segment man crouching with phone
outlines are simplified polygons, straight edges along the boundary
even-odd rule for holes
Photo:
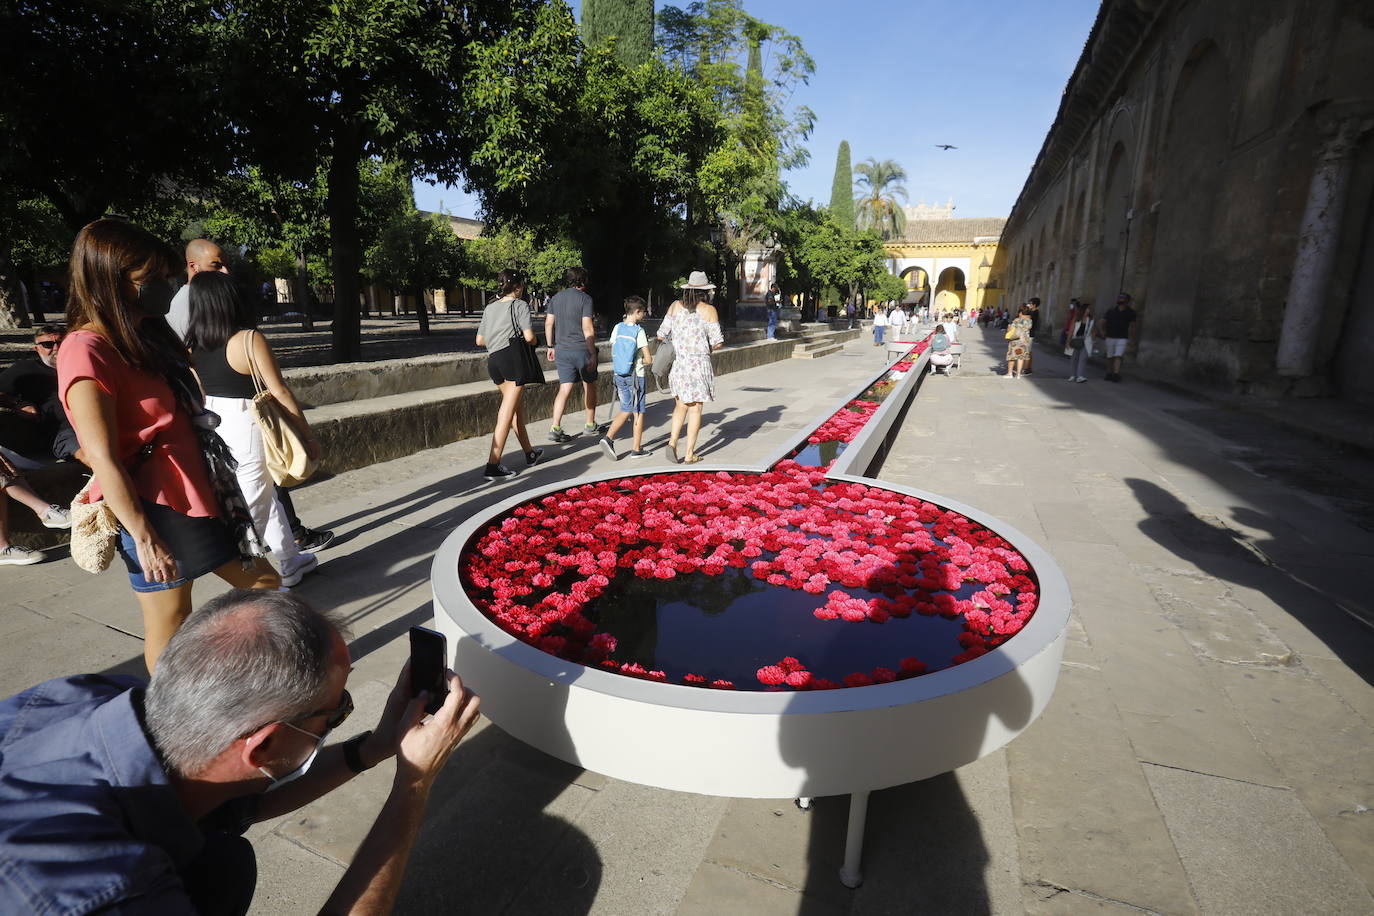
[[[426,692],[412,698],[408,664],[401,674],[375,729],[325,749],[326,736],[346,719],[354,706],[345,685],[351,668],[342,624],[286,592],[234,591],[210,601],[190,617],[166,648],[146,689],[133,679],[85,675],[44,682],[0,704],[0,912],[246,913],[256,882],[256,858],[242,833],[250,824],[295,811],[388,758],[397,758],[393,790],[323,911],[330,913],[386,913],[393,904],[436,776],[478,715],[478,701],[449,670],[447,698],[425,721]]]

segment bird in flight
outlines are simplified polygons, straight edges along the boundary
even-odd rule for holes
[[[945,144],[935,144],[936,148],[940,149],[945,150],[957,149],[958,147],[953,145]]]

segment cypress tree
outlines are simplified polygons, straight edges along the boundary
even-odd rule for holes
[[[583,0],[581,12],[581,29],[583,43],[590,48],[599,47],[612,37],[616,36],[616,54],[626,66],[635,66],[648,60],[653,51],[654,15],[653,0]]]
[[[832,219],[842,227],[852,230],[856,227],[853,192],[853,182],[850,149],[847,141],[842,140],[839,146],[833,182],[829,213]]]

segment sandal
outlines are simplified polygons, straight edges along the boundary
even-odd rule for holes
[[[690,464],[700,463],[704,460],[702,456],[698,455],[688,455],[683,461],[683,463]]]
[[[666,451],[671,463],[678,464],[682,463],[678,456],[675,443],[669,442],[666,447]]]

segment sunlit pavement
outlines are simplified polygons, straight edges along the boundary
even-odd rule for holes
[[[1374,877],[1374,635],[1356,616],[1373,617],[1362,572],[1374,552],[1369,495],[1373,466],[1196,400],[1143,384],[1067,383],[1064,359],[1042,352],[1031,377],[1011,381],[986,372],[1006,345],[997,331],[963,331],[968,350],[961,373],[927,381],[880,476],[977,506],[1015,526],[1049,550],[1068,575],[1077,604],[1058,692],[1043,717],[1009,747],[955,773],[874,795],[861,889],[849,892],[837,881],[847,801],[821,798],[809,813],[785,801],[737,801],[654,790],[584,772],[529,749],[487,723],[462,745],[436,788],[398,913],[784,913],[1371,912]],[[517,491],[610,466],[591,438],[549,447],[546,421],[530,432],[550,450],[548,462],[498,485],[479,480],[488,440],[468,440],[321,481],[294,492],[304,520],[340,535],[297,592],[345,614],[353,629],[355,731],[371,725],[407,651],[405,630],[431,619],[428,577],[433,551],[463,517]],[[121,572],[89,576],[57,555],[39,566],[0,570],[11,608],[0,617],[6,693],[74,670],[141,673],[141,621]],[[879,367],[880,352],[866,337],[819,361],[791,360],[721,377],[700,450],[712,461],[756,462]],[[386,795],[391,767],[383,765],[306,810],[251,831],[259,857],[258,914],[313,913],[327,896]],[[668,400],[654,393],[649,418],[651,459],[618,464],[626,472],[662,465]],[[198,601],[220,590],[218,582],[200,580]]]

